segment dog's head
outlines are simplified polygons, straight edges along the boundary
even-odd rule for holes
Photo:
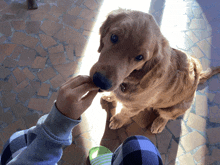
[[[90,75],[96,85],[105,91],[112,91],[118,88],[125,78],[129,76],[133,72],[141,69],[150,61],[157,61],[157,59],[162,59],[160,51],[160,46],[163,41],[163,37],[157,24],[152,16],[143,12],[126,10],[119,9],[109,14],[106,20],[103,24],[100,29],[100,46],[97,52],[100,52],[100,56],[98,62],[94,64],[90,71]]]

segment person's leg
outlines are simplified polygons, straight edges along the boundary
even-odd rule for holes
[[[11,160],[23,151],[27,146],[27,130],[23,130],[21,131],[15,132],[8,140],[5,144],[1,155],[1,164],[4,165],[8,163]]]
[[[147,138],[143,136],[132,136],[128,138],[115,150],[115,151],[112,156],[111,164],[114,165],[159,165],[163,165],[161,157],[159,152],[154,144]]]

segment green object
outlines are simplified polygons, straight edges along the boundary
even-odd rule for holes
[[[92,165],[102,165],[106,164],[105,165],[109,164],[110,165],[111,163],[112,154],[113,154],[109,149],[103,146],[98,146],[100,147],[94,147],[90,149],[89,154],[89,160],[91,164]]]

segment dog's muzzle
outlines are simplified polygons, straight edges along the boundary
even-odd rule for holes
[[[112,82],[108,79],[102,74],[98,72],[96,72],[93,76],[93,81],[96,86],[103,90],[107,90],[111,88],[112,86]]]

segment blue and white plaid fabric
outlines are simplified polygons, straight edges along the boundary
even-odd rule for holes
[[[27,148],[27,131],[29,130],[23,130],[15,133],[10,137],[4,146],[3,151],[1,157],[1,165],[5,165],[11,160],[14,158],[25,149]]]
[[[163,165],[161,157],[159,152],[153,143],[147,138],[143,136],[132,136],[128,138],[117,148],[112,157],[112,161],[111,164],[114,165]]]
[[[114,165],[163,165],[162,160],[160,154],[154,144],[147,138],[143,136],[132,136],[128,138],[116,149],[112,156],[111,164]],[[27,138],[27,134],[28,130],[23,130],[18,132],[17,132],[12,135],[5,145],[1,156],[1,165],[5,165],[11,160],[17,156],[20,153],[27,147],[27,141],[31,139],[35,139],[37,135],[33,134],[29,135]]]

